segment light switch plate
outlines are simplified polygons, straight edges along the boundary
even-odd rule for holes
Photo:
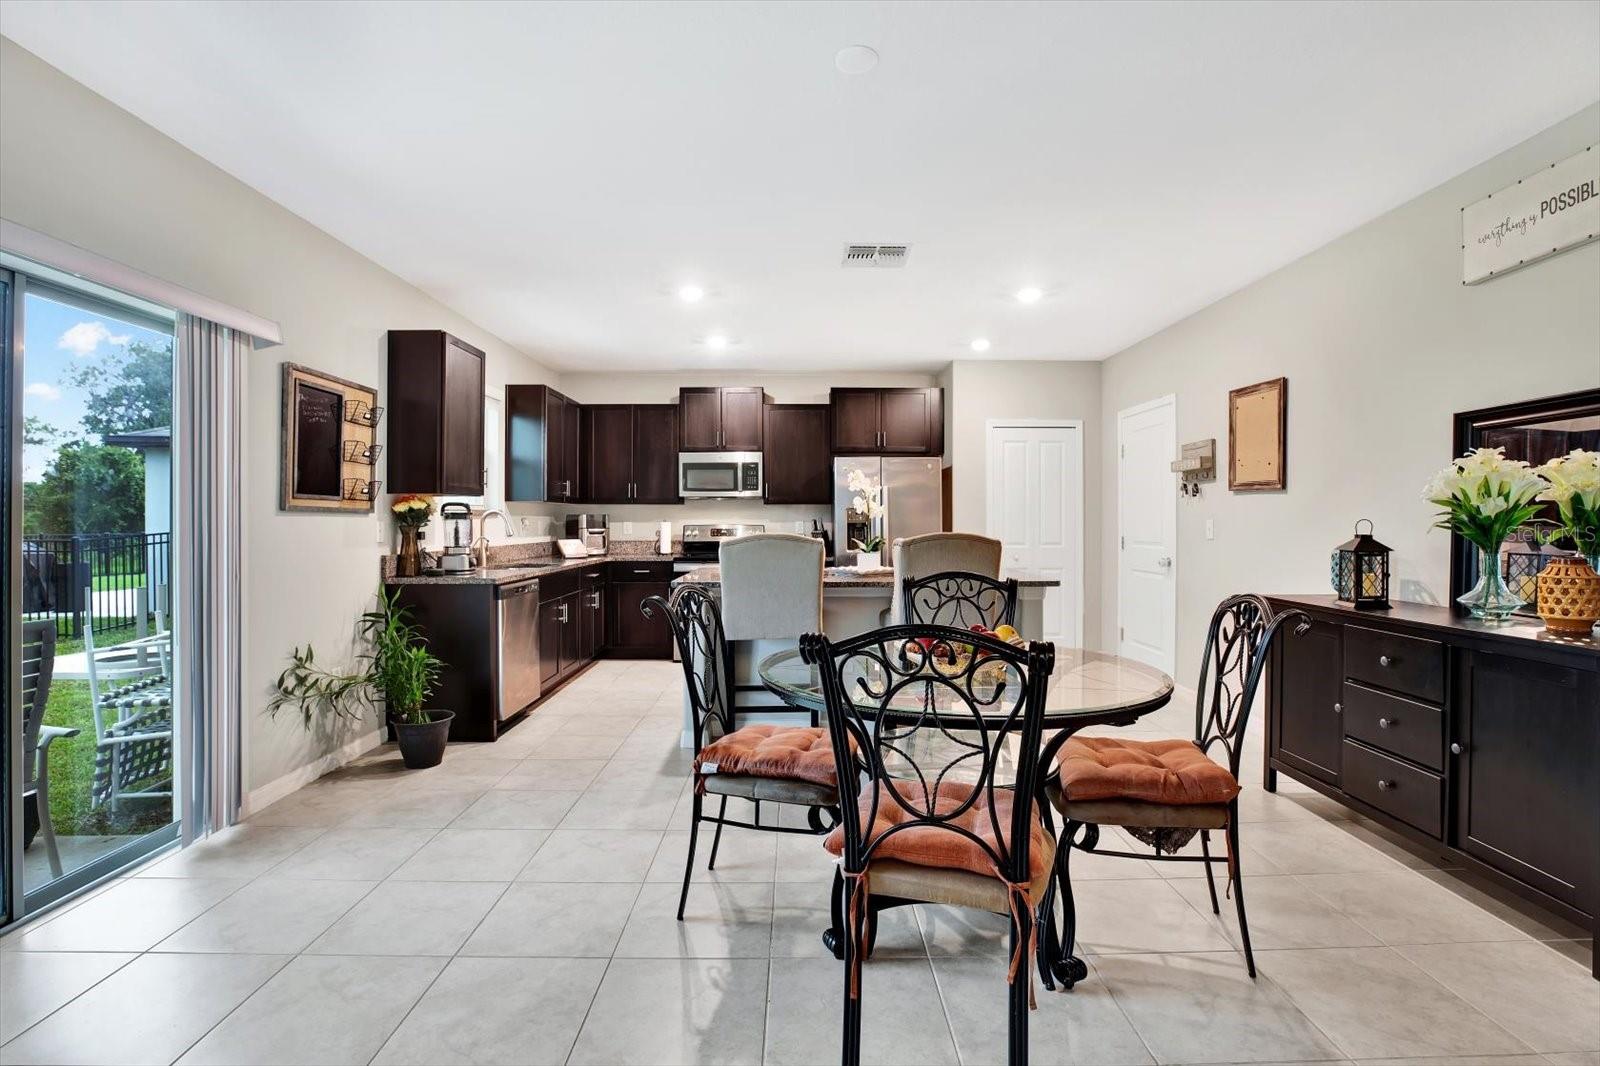
[[[1208,517],[1205,522],[1205,540],[1214,540],[1214,521]]]

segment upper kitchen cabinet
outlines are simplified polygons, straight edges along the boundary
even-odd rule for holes
[[[767,400],[763,390],[758,387],[696,387],[680,389],[679,416],[680,451],[760,451],[763,446],[764,410]]]
[[[674,405],[593,404],[583,406],[581,449],[584,473],[584,501],[597,503],[680,503],[677,484],[678,410]]]
[[[832,414],[832,450],[834,454],[940,456],[944,450],[943,390],[939,388],[914,388],[835,388],[830,391]]]
[[[507,385],[505,406],[506,440],[506,497],[508,501],[571,502],[581,499],[584,491],[580,483],[580,405],[546,385]]]
[[[833,483],[829,428],[829,406],[821,404],[775,404],[767,406],[765,436],[768,445],[764,452],[765,502],[771,504],[832,504]]]
[[[440,330],[397,330],[388,332],[387,490],[391,492],[478,496],[484,493],[485,352]]]

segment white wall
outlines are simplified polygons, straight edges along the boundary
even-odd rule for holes
[[[925,387],[940,384],[932,374],[896,372],[878,373],[851,373],[829,372],[786,374],[758,371],[718,371],[651,374],[569,373],[562,375],[561,390],[581,403],[676,403],[680,387],[707,386],[760,386],[778,403],[827,403],[830,387]],[[683,523],[732,522],[764,523],[769,531],[789,532],[809,530],[813,518],[831,522],[830,506],[767,506],[758,501],[704,500],[675,505],[605,505],[616,538],[652,538],[659,521],[670,520],[678,536]],[[551,509],[551,515],[563,515],[574,508],[563,506]],[[624,526],[632,522],[631,533]]]
[[[316,762],[367,730],[306,733],[292,717],[270,722],[261,712],[271,683],[293,645],[312,642],[324,659],[335,663],[350,650],[352,620],[371,603],[390,525],[386,515],[354,517],[278,512],[280,362],[301,363],[384,389],[385,332],[397,328],[444,328],[486,350],[488,383],[553,381],[554,374],[15,45],[0,39],[0,216],[279,322],[287,343],[254,354],[246,394],[245,543],[245,790],[294,781]]]
[[[1447,601],[1449,541],[1444,533],[1430,530],[1429,507],[1418,496],[1427,476],[1451,457],[1451,413],[1600,385],[1600,244],[1593,243],[1480,285],[1462,286],[1459,211],[1464,206],[1600,139],[1600,105],[1596,105],[1113,357],[1102,370],[1104,456],[1114,454],[1117,411],[1163,394],[1176,393],[1179,440],[1218,439],[1219,480],[1179,506],[1179,671],[1185,677],[1197,669],[1205,627],[1216,602],[1237,591],[1326,593],[1329,554],[1362,516],[1374,520],[1377,537],[1392,547],[1399,598],[1424,602]],[[1288,377],[1287,491],[1235,495],[1226,489],[1227,390],[1278,376]],[[1114,633],[1117,620],[1115,555],[1108,551],[1103,576],[1103,633]],[[1117,484],[1108,464],[1101,507],[1103,543],[1114,543]],[[1216,540],[1204,539],[1205,520],[1215,522]]]
[[[1101,531],[1095,506],[1101,495],[1101,364],[1094,362],[1061,362],[962,360],[951,364],[947,386],[947,448],[952,469],[953,525],[958,530],[984,532],[987,525],[987,421],[1006,418],[1081,420],[1084,424],[1084,511],[1085,517],[1083,598],[1084,646],[1099,647],[1101,607]]]

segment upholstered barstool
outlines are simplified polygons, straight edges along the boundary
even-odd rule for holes
[[[795,710],[775,700],[759,679],[758,663],[773,652],[795,647],[801,634],[822,630],[822,601],[824,546],[820,540],[796,534],[773,533],[748,535],[727,540],[720,545],[720,610],[726,637],[733,645],[735,692],[740,694],[733,712],[746,717],[752,714],[792,716]]]
[[[997,579],[999,574],[1003,546],[1001,541],[971,533],[941,532],[906,538],[897,538],[893,544],[894,589],[891,603],[892,621],[898,623],[904,620],[904,584],[908,576],[925,577],[952,571],[963,571]]]

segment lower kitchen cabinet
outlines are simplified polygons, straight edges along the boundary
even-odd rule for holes
[[[578,604],[579,624],[579,658],[586,662],[604,655],[608,648],[608,635],[606,630],[607,606],[608,575],[604,566],[597,566],[592,570],[583,572]]]
[[[580,634],[583,622],[580,606],[581,598],[581,574],[577,571],[566,571],[540,578],[539,647],[541,686],[547,696],[552,687],[561,684],[588,662],[580,653],[582,645]]]
[[[671,658],[673,641],[670,625],[659,611],[647,619],[640,607],[651,596],[668,596],[673,570],[670,562],[641,562],[613,561],[611,568],[607,608],[608,616],[608,655],[620,658]]]
[[[1343,626],[1315,618],[1303,633],[1292,627],[1284,629],[1273,647],[1273,666],[1270,683],[1273,697],[1269,711],[1277,756],[1295,768],[1331,784],[1338,782],[1343,738],[1342,701],[1344,677],[1342,643]]]

